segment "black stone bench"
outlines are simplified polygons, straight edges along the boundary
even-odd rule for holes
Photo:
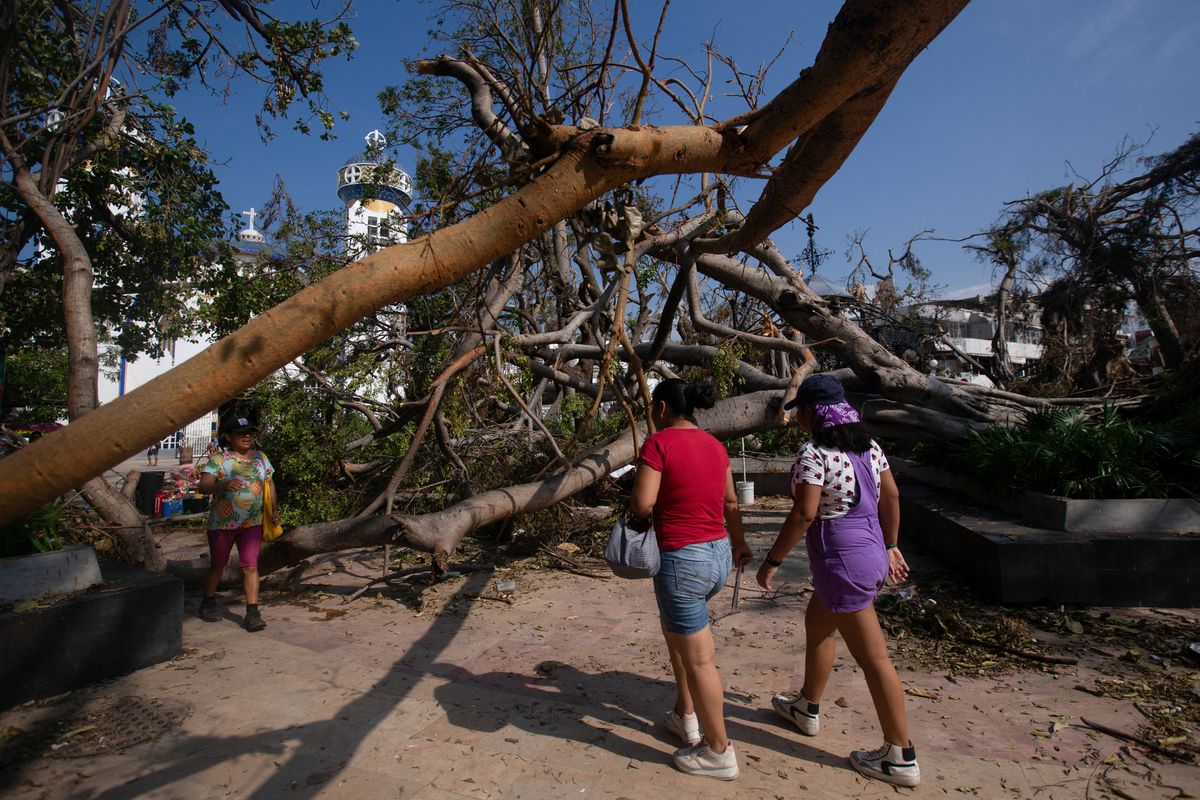
[[[82,592],[19,613],[8,609],[0,614],[0,710],[26,701],[58,694],[95,682],[113,678],[178,655],[182,646],[183,583],[178,578],[114,563],[101,563],[104,582]]]
[[[933,487],[898,477],[901,491],[902,537],[913,539],[949,566],[960,571],[971,584],[993,598],[1006,603],[1039,603],[1129,606],[1200,607],[1200,535],[1184,533],[1092,533],[1046,530],[1031,526],[1011,516],[986,507],[948,489]]]

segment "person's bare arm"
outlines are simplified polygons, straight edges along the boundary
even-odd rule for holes
[[[900,516],[899,491],[891,471],[886,470],[880,473],[880,491],[878,513],[889,564],[889,577],[895,584],[907,580],[910,570],[898,546]]]
[[[643,463],[639,463],[637,469],[630,507],[631,516],[638,520],[647,521],[647,527],[660,488],[662,473]],[[640,530],[646,530],[643,526]]]
[[[726,482],[724,502],[724,519],[730,537],[734,564],[740,566],[747,564],[752,560],[753,554],[746,541],[733,478],[732,470],[728,469],[726,473]]]
[[[245,483],[244,479],[236,477],[232,477],[220,479],[210,473],[203,473],[199,479],[197,486],[198,490],[202,493],[211,495],[221,491],[230,490],[237,491]]]
[[[766,557],[776,562],[782,562],[801,539],[817,516],[822,486],[817,484],[806,484],[801,484],[790,511],[773,545],[767,552]],[[771,581],[779,567],[771,564],[765,559],[758,571],[756,578],[758,584],[768,591],[774,590]]]

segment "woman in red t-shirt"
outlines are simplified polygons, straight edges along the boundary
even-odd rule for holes
[[[677,378],[658,383],[652,395],[652,418],[658,430],[642,447],[632,501],[632,516],[646,520],[652,515],[661,557],[661,566],[653,584],[677,686],[676,706],[667,715],[666,726],[688,745],[674,753],[674,762],[683,772],[730,780],[738,775],[737,759],[726,734],[723,716],[723,688],[714,660],[714,643],[708,624],[707,602],[721,590],[734,563],[745,565],[753,557],[745,541],[728,455],[720,442],[695,424],[693,410],[713,407],[715,395],[711,386],[691,386]]]

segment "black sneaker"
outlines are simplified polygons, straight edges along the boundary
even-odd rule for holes
[[[914,787],[920,783],[920,773],[916,758],[915,747],[911,744],[905,747],[886,743],[876,751],[853,751],[849,759],[852,766],[862,775],[899,786]]]
[[[206,622],[218,622],[221,618],[221,614],[216,602],[215,596],[203,598],[199,607],[199,617]]]
[[[248,607],[245,614],[244,625],[247,631],[256,632],[265,629],[266,625],[257,607]]]

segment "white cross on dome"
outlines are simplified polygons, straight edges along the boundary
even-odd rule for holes
[[[378,148],[385,146],[387,143],[386,137],[377,129],[371,131],[364,137],[369,147]]]

